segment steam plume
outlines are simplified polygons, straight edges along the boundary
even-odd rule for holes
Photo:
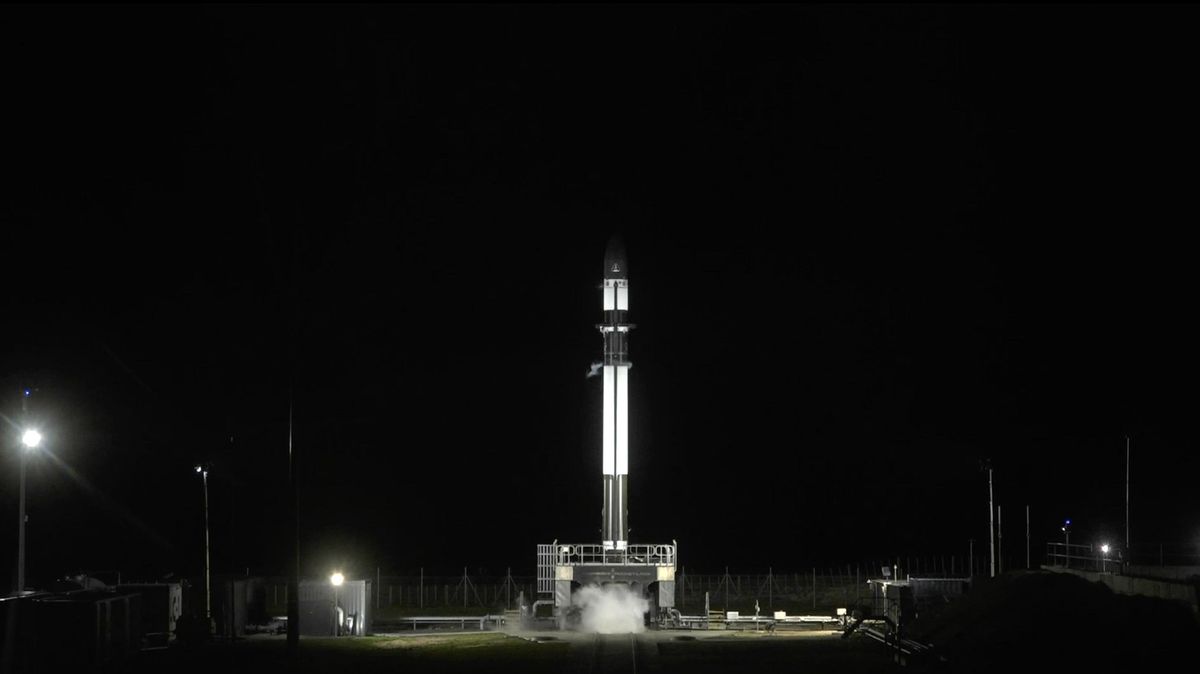
[[[637,633],[644,631],[644,613],[649,610],[649,602],[626,586],[618,583],[604,586],[590,585],[584,586],[574,593],[572,600],[575,605],[580,607],[582,612],[581,631],[605,634]]]

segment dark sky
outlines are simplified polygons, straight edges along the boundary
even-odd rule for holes
[[[202,490],[192,465],[210,460],[214,566],[282,574],[286,559],[288,385],[293,385],[305,572],[482,568],[532,573],[537,542],[598,540],[600,380],[583,376],[600,353],[598,286],[605,240],[620,231],[630,252],[632,320],[631,523],[634,542],[678,541],[689,570],[799,568],[908,554],[964,556],[968,539],[987,540],[986,481],[978,462],[992,458],[1011,560],[1022,556],[1023,507],[1031,504],[1034,556],[1067,516],[1084,542],[1123,538],[1124,435],[1133,435],[1133,539],[1144,542],[1200,542],[1196,408],[1194,196],[1199,146],[1194,8],[882,7],[8,8],[0,11],[5,110],[0,238],[5,281],[0,411],[19,421],[21,386],[34,386],[30,415],[48,438],[29,466],[29,575],[37,581],[75,570],[121,569],[129,574],[197,573],[203,554]],[[16,430],[3,445],[3,569],[15,558]]]

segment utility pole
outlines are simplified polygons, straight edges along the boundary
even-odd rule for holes
[[[210,539],[209,516],[209,504],[207,482],[207,478],[208,470],[206,466],[197,466],[197,471],[202,474],[202,478],[204,494],[205,526],[205,594],[206,622],[208,630],[212,632],[213,626],[211,612],[211,592],[210,569]]]
[[[995,577],[996,568],[995,563],[995,513],[993,495],[993,470],[989,460],[987,467],[988,473],[989,497],[989,555],[990,559],[989,563],[990,577]]]
[[[1061,531],[1064,533],[1065,541],[1064,545],[1065,547],[1065,567],[1069,569],[1070,553],[1069,535],[1070,531],[1071,519],[1066,519]]]
[[[19,525],[16,594],[21,595],[25,589],[25,543],[26,539],[25,528],[27,516],[26,511],[26,465],[29,446],[22,442],[23,446],[19,447]],[[21,425],[27,424],[27,404],[31,389],[25,388],[22,392],[22,412]]]
[[[1003,573],[1002,537],[1002,515],[1001,506],[997,506],[997,552],[999,573]]]
[[[1123,557],[1127,559],[1131,558],[1132,553],[1130,548],[1131,544],[1130,531],[1130,436],[1126,434],[1126,470],[1125,493],[1125,507],[1126,541],[1125,547],[1126,553]]]
[[[298,478],[294,452],[293,435],[294,395],[290,390],[289,397],[288,439],[289,477],[293,515],[292,519],[293,531],[293,563],[290,570],[289,589],[287,597],[287,651],[294,663],[298,655],[299,627],[299,574],[300,562],[299,537],[299,503]]]
[[[1026,505],[1026,543],[1027,541],[1026,550],[1026,569],[1032,568],[1030,566],[1030,506]]]
[[[974,538],[969,539],[969,551],[968,574],[968,578],[973,578],[974,573],[973,556],[973,548]]]

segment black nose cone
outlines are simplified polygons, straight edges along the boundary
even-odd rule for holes
[[[625,250],[622,240],[619,236],[613,236],[608,242],[605,250],[604,263],[604,279],[628,279],[628,268]]]

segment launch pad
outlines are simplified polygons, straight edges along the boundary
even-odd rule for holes
[[[679,616],[674,603],[677,544],[632,544],[628,542],[629,446],[629,336],[634,325],[628,321],[629,299],[628,267],[624,247],[615,236],[606,245],[601,300],[604,321],[596,326],[603,339],[603,402],[601,442],[602,458],[602,500],[600,544],[539,544],[538,552],[538,604],[552,604],[560,628],[568,626],[577,612],[572,594],[581,587],[621,585],[648,601],[648,618],[655,625],[677,624]]]
[[[676,544],[629,544],[622,550],[607,549],[601,544],[560,544],[538,544],[538,594],[541,601],[551,601],[560,628],[569,627],[572,620],[573,592],[587,585],[603,586],[618,584],[628,587],[631,592],[649,601],[648,617],[655,626],[678,626],[680,613],[675,609]]]

